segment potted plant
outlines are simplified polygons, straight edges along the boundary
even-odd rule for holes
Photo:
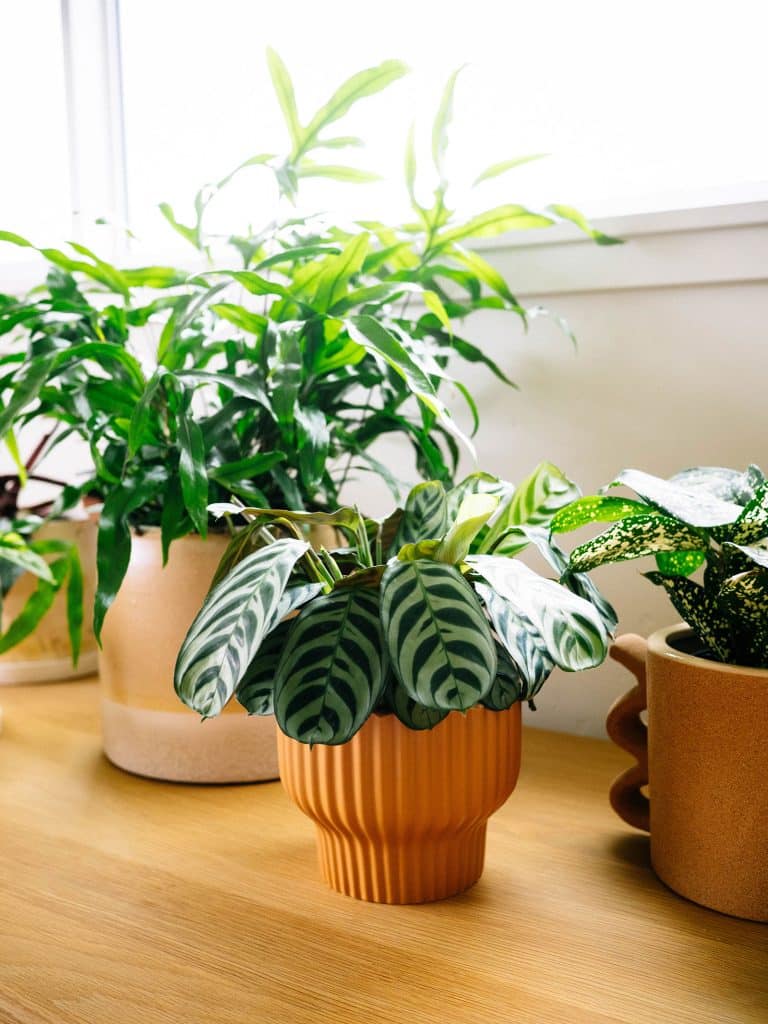
[[[611,653],[637,676],[638,686],[613,706],[607,723],[610,735],[637,758],[638,764],[616,780],[610,795],[613,805],[624,821],[651,832],[651,857],[658,876],[677,892],[701,904],[740,917],[768,921],[768,799],[765,786],[768,765],[768,481],[755,465],[744,471],[710,467],[688,469],[666,480],[635,470],[624,470],[612,485],[632,488],[637,500],[606,493],[582,498],[555,514],[551,529],[560,533],[594,522],[613,522],[609,528],[572,551],[567,571],[584,572],[606,563],[654,555],[657,567],[645,577],[665,589],[685,625],[664,628],[646,640],[632,635],[619,638]],[[639,714],[648,706],[647,732]],[[641,788],[650,783],[650,803]]]
[[[518,206],[499,208],[458,223],[447,207],[443,166],[452,82],[435,123],[435,162],[440,175],[433,210],[423,209],[419,224],[392,228],[374,220],[344,228],[285,210],[303,177],[329,176],[355,181],[366,175],[314,158],[351,140],[327,134],[354,104],[402,75],[404,66],[392,61],[353,76],[303,125],[299,118],[288,73],[274,53],[269,62],[291,143],[287,155],[258,154],[195,196],[195,223],[182,224],[167,204],[161,208],[171,225],[198,250],[195,268],[117,268],[82,245],[40,251],[53,267],[44,288],[7,308],[6,325],[27,330],[27,356],[6,382],[13,393],[14,413],[51,417],[83,438],[93,467],[82,487],[102,498],[94,624],[97,637],[103,636],[104,722],[107,754],[120,766],[162,777],[223,781],[254,777],[253,729],[243,733],[242,716],[227,716],[204,734],[212,749],[200,755],[201,734],[181,709],[167,705],[173,657],[226,544],[226,535],[214,532],[205,507],[233,496],[253,506],[319,510],[335,509],[350,473],[366,469],[384,477],[396,492],[400,481],[370,450],[382,435],[400,435],[411,444],[418,474],[452,483],[463,435],[439,394],[442,383],[452,384],[465,397],[475,429],[479,414],[469,391],[447,371],[451,356],[486,364],[501,380],[507,377],[480,347],[459,336],[454,326],[477,309],[496,308],[527,316],[497,271],[462,244],[474,237],[553,223],[557,216],[574,218],[599,242],[608,241],[567,208],[546,217]],[[277,218],[259,231],[240,231],[221,239],[205,231],[204,218],[211,202],[234,176],[254,167],[271,171],[278,186]],[[26,239],[0,231],[0,239],[30,248]],[[0,437],[13,420],[8,411],[0,417]],[[133,640],[151,629],[146,645]]]
[[[342,893],[377,902],[406,903],[440,899],[470,887],[482,873],[487,818],[506,800],[515,785],[520,761],[520,701],[532,698],[556,664],[571,672],[601,663],[607,651],[610,610],[577,594],[584,580],[567,576],[568,586],[544,578],[504,552],[513,529],[520,546],[525,529],[505,525],[525,497],[491,476],[476,474],[448,493],[438,480],[412,489],[404,507],[382,522],[367,521],[353,507],[326,514],[221,506],[213,511],[243,516],[250,523],[233,543],[215,585],[187,634],[176,665],[175,687],[182,700],[206,719],[217,716],[234,696],[253,715],[275,714],[278,723],[281,778],[291,798],[316,823],[322,872],[328,884]],[[338,550],[313,552],[298,527],[309,521],[333,526],[346,536],[347,544]]]
[[[0,475],[0,674],[0,684],[38,682],[75,678],[95,672],[97,660],[95,637],[89,623],[83,623],[84,607],[93,601],[95,585],[95,526],[82,509],[66,509],[65,484],[42,474],[40,464],[48,451],[50,436],[44,436],[24,462],[20,455],[16,434],[12,431],[6,436],[6,445],[16,465],[15,472]],[[41,502],[31,507],[21,505],[20,494],[28,482],[52,484],[64,488],[58,500]]]

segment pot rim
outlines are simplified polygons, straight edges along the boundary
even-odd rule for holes
[[[763,668],[738,665],[711,660],[687,653],[671,646],[669,642],[671,638],[694,634],[694,630],[684,623],[679,623],[674,625],[664,627],[651,634],[648,639],[648,650],[654,654],[663,658],[703,670],[741,676],[747,675],[754,676],[768,682],[768,668]]]

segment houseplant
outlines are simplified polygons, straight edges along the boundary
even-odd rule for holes
[[[0,664],[0,683],[40,682],[73,678],[91,673],[96,669],[96,643],[90,623],[83,623],[84,606],[93,601],[95,585],[95,527],[82,510],[69,510],[65,518],[64,500],[42,502],[32,507],[22,506],[19,495],[29,481],[64,485],[44,475],[39,465],[45,454],[49,438],[42,438],[24,461],[21,457],[16,435],[11,431],[6,439],[8,449],[16,465],[15,472],[0,475]]]
[[[276,714],[282,779],[291,797],[317,824],[321,866],[327,883],[343,893],[370,900],[399,903],[438,899],[468,888],[482,872],[487,819],[514,789],[520,759],[520,701],[533,697],[555,665],[574,672],[600,663],[607,652],[610,609],[575,594],[584,581],[566,575],[568,586],[543,578],[504,551],[510,535],[506,523],[525,497],[494,477],[477,473],[448,493],[438,480],[420,484],[410,492],[404,508],[380,523],[366,519],[347,506],[329,514],[221,506],[213,511],[243,516],[249,523],[229,548],[216,583],[191,627],[176,662],[175,685],[181,699],[205,718],[217,716],[234,695],[253,715]],[[308,521],[335,526],[348,540],[340,550],[312,552],[298,527]]]
[[[613,522],[608,529],[571,552],[569,572],[584,572],[606,563],[655,555],[656,568],[645,574],[652,583],[663,587],[686,625],[662,629],[646,640],[632,635],[620,638],[612,653],[636,675],[639,684],[611,710],[607,725],[613,738],[637,757],[639,764],[615,781],[610,798],[616,810],[628,823],[651,831],[651,853],[655,871],[671,888],[694,901],[736,916],[768,921],[768,799],[765,794],[768,760],[765,739],[768,729],[768,482],[760,469],[751,465],[745,472],[715,467],[691,468],[665,480],[634,470],[624,470],[613,484],[632,488],[638,500],[606,493],[582,498],[555,514],[551,527],[556,534],[594,522]],[[647,734],[639,715],[648,706]],[[650,781],[650,805],[641,788]]]
[[[166,203],[161,207],[167,220],[198,252],[192,269],[159,266],[119,269],[82,245],[39,250],[52,266],[45,288],[6,306],[6,326],[27,332],[27,356],[6,381],[15,397],[0,418],[0,436],[17,415],[52,418],[80,436],[89,449],[93,469],[80,488],[102,498],[94,626],[98,637],[107,614],[102,671],[108,696],[104,711],[110,757],[133,770],[183,777],[200,762],[178,716],[160,697],[190,609],[201,599],[226,538],[212,535],[206,557],[193,555],[210,529],[205,505],[234,496],[253,505],[311,509],[335,509],[350,472],[367,469],[384,477],[396,492],[400,481],[370,450],[385,433],[408,438],[418,473],[451,484],[463,435],[437,391],[449,382],[463,395],[476,429],[478,410],[463,384],[447,373],[451,356],[482,363],[510,384],[503,371],[480,347],[457,334],[456,324],[478,309],[493,308],[528,317],[497,270],[462,245],[469,239],[571,219],[601,243],[609,241],[566,206],[541,215],[512,204],[458,221],[446,203],[445,150],[455,76],[449,83],[433,128],[434,160],[438,181],[431,207],[416,200],[415,162],[409,145],[406,177],[418,221],[393,228],[375,219],[344,227],[287,209],[304,177],[337,177],[354,182],[367,176],[344,165],[322,163],[316,156],[360,141],[327,134],[354,104],[398,79],[406,69],[395,61],[353,75],[302,125],[287,70],[273,53],[269,63],[291,144],[286,155],[258,153],[194,197],[195,222],[184,225]],[[276,219],[259,230],[238,230],[221,239],[208,233],[203,222],[211,203],[232,178],[250,168],[271,172],[277,184]],[[148,619],[158,624],[151,661],[136,663],[141,653],[132,639]],[[222,736],[221,748],[211,753],[211,765],[238,745]],[[2,231],[0,240],[30,248],[28,240]],[[156,736],[173,723],[173,742],[156,743]],[[174,563],[199,565],[191,581]],[[511,161],[488,169],[480,179],[511,169]],[[162,609],[177,608],[176,625],[163,620]],[[162,586],[156,573],[171,558]],[[177,590],[182,589],[191,605],[182,607]],[[171,553],[182,543],[189,549],[184,556]],[[139,677],[146,693],[134,692]],[[157,762],[167,756],[171,769]]]

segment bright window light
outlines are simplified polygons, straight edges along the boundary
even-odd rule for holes
[[[539,0],[538,4],[476,0],[472,3],[392,1],[380,6],[349,0],[294,0],[289,4],[255,3],[251,0],[123,0],[122,19],[129,189],[132,223],[148,239],[168,233],[155,207],[163,199],[187,214],[197,187],[219,177],[250,154],[285,147],[284,131],[265,67],[265,46],[276,47],[293,74],[301,113],[308,116],[346,75],[390,57],[404,59],[413,74],[352,112],[343,131],[364,135],[372,144],[355,158],[386,177],[383,185],[322,185],[304,192],[305,206],[325,205],[352,215],[405,213],[402,166],[405,135],[414,118],[422,130],[422,167],[427,172],[429,125],[449,72],[466,63],[458,89],[450,158],[458,205],[519,201],[535,205],[555,201],[573,203],[595,216],[715,204],[768,197],[768,143],[762,122],[766,80],[764,53],[768,11],[763,3],[734,0],[727,8],[682,0],[626,5],[607,0]],[[210,210],[223,229],[268,216],[273,186],[265,171],[253,170]],[[553,155],[488,184],[471,200],[464,189],[485,165],[514,156],[543,152]]]
[[[31,236],[39,243],[68,236],[71,231],[70,171],[62,32],[59,0],[37,0],[31,3],[0,3],[0,121],[2,125],[2,143],[0,147],[0,228]],[[0,260],[23,261],[24,251],[3,245]]]

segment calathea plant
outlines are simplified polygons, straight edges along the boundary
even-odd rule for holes
[[[409,729],[430,729],[453,710],[465,711],[478,704],[499,711],[534,695],[556,665],[573,672],[599,664],[606,656],[609,628],[599,607],[567,586],[543,577],[502,551],[514,518],[515,494],[511,486],[485,474],[475,474],[450,492],[437,480],[413,488],[404,507],[382,522],[367,520],[351,507],[326,514],[221,506],[214,512],[245,517],[249,524],[233,541],[207,599],[189,631],[176,663],[175,687],[182,700],[205,717],[216,716],[234,695],[254,715],[274,712],[281,730],[303,743],[346,743],[374,712],[395,714]],[[312,551],[297,527],[308,522],[336,528],[348,541],[340,549]]]
[[[601,522],[614,523],[607,530],[573,550],[567,571],[581,574],[603,564],[651,556],[656,558],[656,570],[644,574],[652,583],[664,587],[678,613],[694,631],[706,655],[718,661],[752,667],[768,667],[768,482],[759,467],[751,466],[744,472],[718,467],[699,467],[685,470],[666,480],[632,469],[623,471],[602,493],[578,499],[555,514],[550,525],[554,534]],[[635,491],[639,500],[612,495],[608,490],[621,485]]]

